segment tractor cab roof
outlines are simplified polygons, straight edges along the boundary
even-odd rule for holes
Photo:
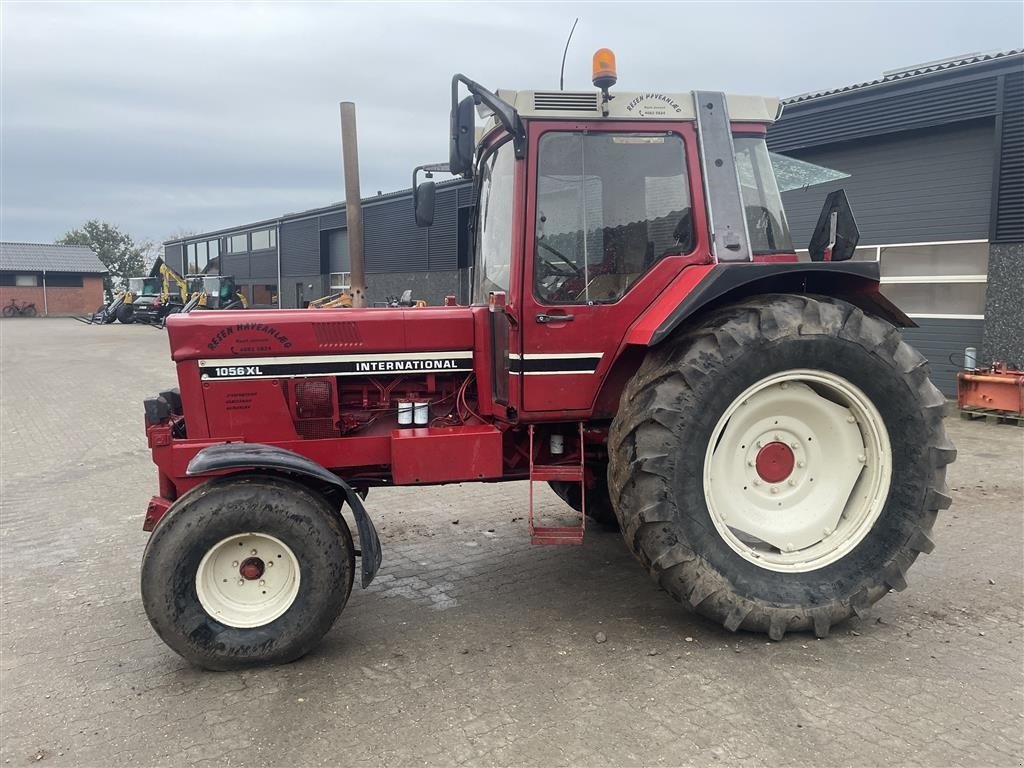
[[[523,119],[601,119],[612,120],[675,121],[696,119],[693,91],[678,93],[611,91],[607,117],[602,114],[601,93],[597,91],[526,91],[498,90],[496,95],[515,109]],[[778,98],[729,94],[725,97],[729,116],[732,121],[771,124],[780,116],[781,104]],[[491,128],[491,120],[486,127]]]

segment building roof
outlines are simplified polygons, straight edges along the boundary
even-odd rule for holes
[[[1004,51],[965,54],[945,59],[928,62],[899,69],[883,72],[881,78],[831,89],[801,94],[783,100],[783,105],[789,105],[872,87],[953,69],[959,69],[1000,59],[1005,59],[1016,56],[1024,58],[1024,49],[1013,49]]]
[[[96,274],[108,272],[93,250],[85,246],[35,243],[0,242],[0,271],[49,272],[62,272]]]

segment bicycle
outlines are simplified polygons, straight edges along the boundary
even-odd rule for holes
[[[2,314],[7,318],[16,316],[33,317],[37,316],[37,311],[35,303],[26,303],[19,305],[16,299],[11,298],[10,303],[3,307]]]

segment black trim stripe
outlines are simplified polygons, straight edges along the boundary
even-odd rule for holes
[[[510,373],[515,374],[537,375],[574,374],[592,374],[596,372],[602,358],[602,354],[595,354],[591,356],[555,357],[533,358],[528,355],[523,359],[511,356],[509,361]]]
[[[282,361],[269,358],[251,360],[218,360],[202,361],[200,371],[202,380],[227,380],[273,378],[291,378],[321,376],[379,376],[421,373],[448,373],[471,372],[473,368],[473,359],[463,354],[450,356],[434,353],[429,356],[419,357],[405,355],[401,358],[362,356],[352,356],[358,359],[345,359],[341,357],[318,362],[316,358]]]

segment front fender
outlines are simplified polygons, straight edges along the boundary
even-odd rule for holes
[[[226,443],[205,448],[198,452],[188,464],[186,475],[193,477],[233,469],[268,469],[318,480],[338,488],[343,494],[353,513],[359,535],[361,551],[361,582],[364,589],[371,583],[382,562],[382,549],[378,534],[357,492],[346,482],[322,466],[306,457],[289,450],[269,445],[252,443]]]
[[[812,293],[832,296],[846,300],[865,311],[878,316],[898,327],[916,327],[916,323],[879,292],[879,267],[878,262],[845,261],[841,262],[790,262],[720,263],[713,266],[692,266],[683,271],[680,282],[683,291],[665,291],[633,326],[627,336],[628,343],[650,346],[660,343],[687,319],[711,307],[751,295],[767,293]]]

